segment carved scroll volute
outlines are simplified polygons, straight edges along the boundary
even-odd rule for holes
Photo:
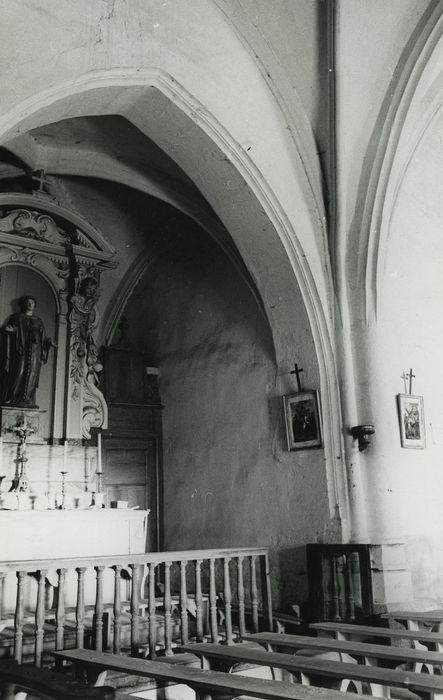
[[[70,346],[71,356],[70,376],[71,382],[71,400],[76,404],[80,404],[82,436],[87,439],[91,439],[91,428],[97,428],[102,429],[107,427],[107,405],[102,393],[98,388],[99,379],[102,366],[96,341],[96,331],[99,319],[97,304],[99,293],[97,274],[88,273],[84,275],[78,282],[77,291],[71,298],[70,328],[71,338]]]

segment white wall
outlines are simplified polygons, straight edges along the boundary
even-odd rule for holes
[[[383,287],[380,291],[379,318],[372,335],[374,391],[373,404],[377,417],[377,435],[374,445],[373,461],[368,478],[374,515],[371,529],[373,538],[399,538],[407,541],[417,603],[442,605],[443,597],[443,513],[442,504],[443,482],[443,411],[441,397],[443,382],[440,371],[443,340],[443,316],[442,311],[443,289],[443,205],[441,197],[441,178],[443,170],[443,153],[441,143],[443,118],[440,114],[413,155],[400,186],[390,224],[386,255],[383,265]],[[411,368],[415,373],[411,392],[424,397],[426,448],[422,450],[401,448],[395,401],[395,395],[406,391],[400,375]]]

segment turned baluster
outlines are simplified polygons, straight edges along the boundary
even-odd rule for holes
[[[201,574],[201,570],[202,560],[196,560],[195,569],[195,594],[196,616],[196,638],[197,642],[203,642],[203,610],[202,597]]]
[[[246,632],[245,611],[245,597],[244,590],[243,567],[244,556],[239,556],[237,560],[237,591],[238,599],[239,621],[239,642],[243,636]]]
[[[252,619],[253,633],[258,632],[259,628],[258,615],[258,593],[257,586],[256,563],[256,555],[252,555],[250,558],[251,582],[251,599],[252,615]]]
[[[320,581],[323,613],[323,618],[326,620],[330,620],[331,610],[330,582],[329,559],[324,553],[320,553],[319,557],[320,559]]]
[[[346,589],[347,593],[347,612],[349,619],[354,620],[355,618],[355,603],[354,592],[353,571],[352,562],[353,556],[352,551],[350,554],[346,555],[345,562]]]
[[[232,599],[230,580],[230,571],[229,567],[230,559],[229,557],[224,557],[224,591],[225,613],[225,621],[226,639],[226,643],[229,645],[233,644],[232,623],[231,605]]]
[[[131,603],[131,653],[134,657],[138,654],[139,640],[139,618],[140,596],[140,565],[136,564],[131,564],[130,567],[132,570]]]
[[[65,613],[65,585],[66,569],[63,568],[58,570],[58,586],[56,612],[56,650],[62,650],[64,646],[64,635]]]
[[[94,632],[95,650],[101,652],[103,649],[103,617],[104,613],[103,604],[103,578],[104,566],[95,566],[96,574],[96,597],[94,613]]]
[[[334,620],[338,621],[341,619],[340,612],[340,587],[339,583],[338,560],[338,555],[332,554],[330,560],[331,564],[332,584],[332,594],[333,612],[333,616]]]
[[[170,577],[170,572],[171,562],[166,561],[164,565],[164,599],[165,633],[164,631],[165,639],[165,655],[169,656],[173,655],[172,646],[171,612],[171,600]]]
[[[180,606],[181,628],[181,640],[183,645],[187,644],[188,640],[188,628],[187,605],[187,594],[186,577],[186,573],[187,561],[180,561]]]
[[[156,563],[151,563],[149,567],[149,589],[148,598],[149,620],[149,640],[150,654],[151,658],[156,658],[156,652],[157,634],[156,613],[155,588],[155,577]]]
[[[23,645],[23,633],[24,611],[24,603],[25,583],[27,572],[25,571],[17,571],[17,594],[15,615],[14,624],[14,660],[21,664],[22,659]]]
[[[37,602],[36,606],[35,617],[35,666],[40,667],[42,662],[44,631],[46,605],[46,592],[45,585],[47,572],[44,570],[37,571],[38,577]]]
[[[114,619],[113,642],[113,651],[116,655],[120,653],[121,645],[121,583],[120,578],[122,566],[120,565],[114,565],[114,598],[113,611]]]
[[[84,629],[85,609],[84,586],[84,576],[86,569],[85,567],[77,567],[77,593],[76,616],[76,644],[77,648],[82,649],[84,645]]]
[[[211,640],[215,644],[218,640],[217,608],[216,588],[215,575],[215,560],[211,558],[210,561],[210,592],[209,596],[210,608],[210,618]]]

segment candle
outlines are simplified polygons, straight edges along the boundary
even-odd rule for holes
[[[98,473],[102,473],[102,465],[101,444],[101,434],[99,431],[97,439],[97,461],[98,459],[97,466],[97,471]]]
[[[68,442],[66,439],[64,442],[63,465],[63,471],[66,472],[67,470],[67,458]]]

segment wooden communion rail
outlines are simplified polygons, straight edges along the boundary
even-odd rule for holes
[[[272,612],[267,549],[261,548],[242,548],[181,551],[72,559],[56,559],[0,563],[0,600],[5,600],[4,609],[0,610],[0,655],[13,657],[19,663],[32,653],[35,666],[41,666],[44,652],[89,646],[101,651],[109,647],[117,655],[123,648],[136,655],[143,647],[146,655],[154,659],[160,647],[165,655],[171,655],[176,640],[185,645],[191,636],[199,642],[205,639],[215,642],[222,638],[229,645],[248,630],[258,632],[260,615],[265,629],[272,630]],[[8,602],[11,597],[12,579],[16,579],[15,600]],[[112,641],[109,645],[105,632],[108,621]]]

